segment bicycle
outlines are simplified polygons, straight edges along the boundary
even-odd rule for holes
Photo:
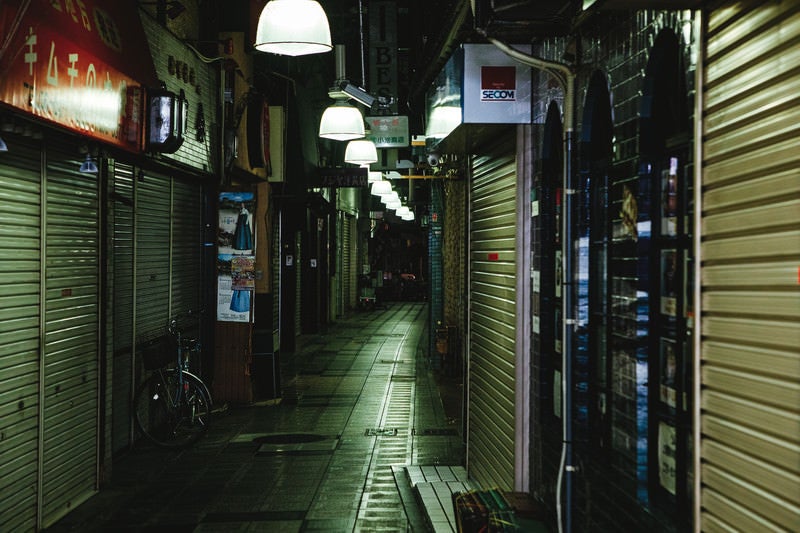
[[[151,375],[139,385],[135,394],[133,410],[137,427],[146,438],[160,446],[170,448],[188,447],[198,441],[207,430],[212,406],[210,390],[199,377],[189,371],[190,354],[201,352],[200,342],[196,339],[185,336],[174,317],[170,321],[165,335],[148,344],[141,352],[145,370],[152,370]]]

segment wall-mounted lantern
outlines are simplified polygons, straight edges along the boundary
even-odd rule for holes
[[[148,91],[147,104],[147,113],[148,119],[146,136],[147,150],[152,152],[173,153],[179,149],[183,142],[188,122],[188,104],[183,90],[178,94],[162,89]]]

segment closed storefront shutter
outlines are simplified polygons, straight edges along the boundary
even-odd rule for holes
[[[0,531],[31,531],[35,529],[38,461],[40,296],[40,236],[41,218],[40,187],[41,181],[39,148],[14,142],[4,134],[10,148],[2,157],[0,168],[0,376],[0,431],[3,435],[0,447]]]
[[[97,175],[78,172],[79,162],[72,151],[52,149],[47,152],[46,182],[45,275],[43,352],[44,356],[42,441],[42,524],[46,527],[92,494],[96,485],[98,404],[99,390],[98,373],[99,273],[100,241]]]
[[[137,341],[143,339],[162,334],[167,323],[169,315],[171,252],[171,179],[150,174],[144,174],[137,180],[135,189],[136,221],[136,259],[135,263],[136,287],[135,304]]]
[[[470,475],[482,485],[510,489],[514,488],[515,419],[515,335],[516,221],[516,166],[514,137],[510,136],[486,155],[474,159],[472,166],[470,213],[470,336],[469,419],[468,466]]]
[[[350,280],[351,264],[351,257],[352,243],[351,226],[349,222],[349,216],[344,213],[340,213],[340,219],[342,231],[341,250],[341,269],[339,273],[341,281],[341,299],[340,314],[346,314],[349,310],[350,304],[351,278]]]
[[[792,1],[761,3],[732,3],[727,9],[711,12],[708,23],[704,113],[702,254],[701,439],[700,447],[701,530],[778,531],[796,530],[800,519],[798,494],[800,434],[797,409],[800,404],[800,302],[797,289],[800,251],[800,151],[798,145],[800,58],[797,5]]]
[[[112,210],[110,218],[114,234],[112,252],[113,270],[112,291],[113,323],[109,325],[109,331],[113,331],[113,411],[112,446],[116,452],[130,445],[132,428],[130,410],[131,394],[137,378],[136,362],[132,360],[132,347],[163,335],[170,316],[203,309],[202,286],[202,187],[198,184],[142,170],[129,164],[118,161],[113,164]],[[194,327],[198,322],[187,318],[183,327]],[[193,365],[201,364],[200,358],[194,358]]]
[[[132,426],[131,407],[134,376],[132,366],[133,324],[134,309],[133,305],[134,285],[133,267],[134,263],[134,235],[135,221],[133,204],[134,192],[134,179],[132,166],[117,163],[114,168],[112,190],[113,202],[109,220],[113,234],[112,247],[110,252],[111,270],[113,277],[111,285],[114,296],[111,308],[112,317],[109,326],[112,361],[112,451],[117,451],[129,446]]]

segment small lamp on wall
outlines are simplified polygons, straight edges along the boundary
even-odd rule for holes
[[[174,153],[183,144],[188,118],[188,103],[182,89],[178,95],[163,89],[149,91],[147,99],[147,131],[146,135],[147,147],[148,151],[167,153]]]

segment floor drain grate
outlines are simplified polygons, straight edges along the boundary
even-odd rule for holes
[[[370,428],[365,431],[365,436],[396,436],[399,431],[395,428]]]
[[[412,429],[412,434],[416,436],[454,436],[458,434],[457,430],[452,428],[428,428],[421,430]]]

